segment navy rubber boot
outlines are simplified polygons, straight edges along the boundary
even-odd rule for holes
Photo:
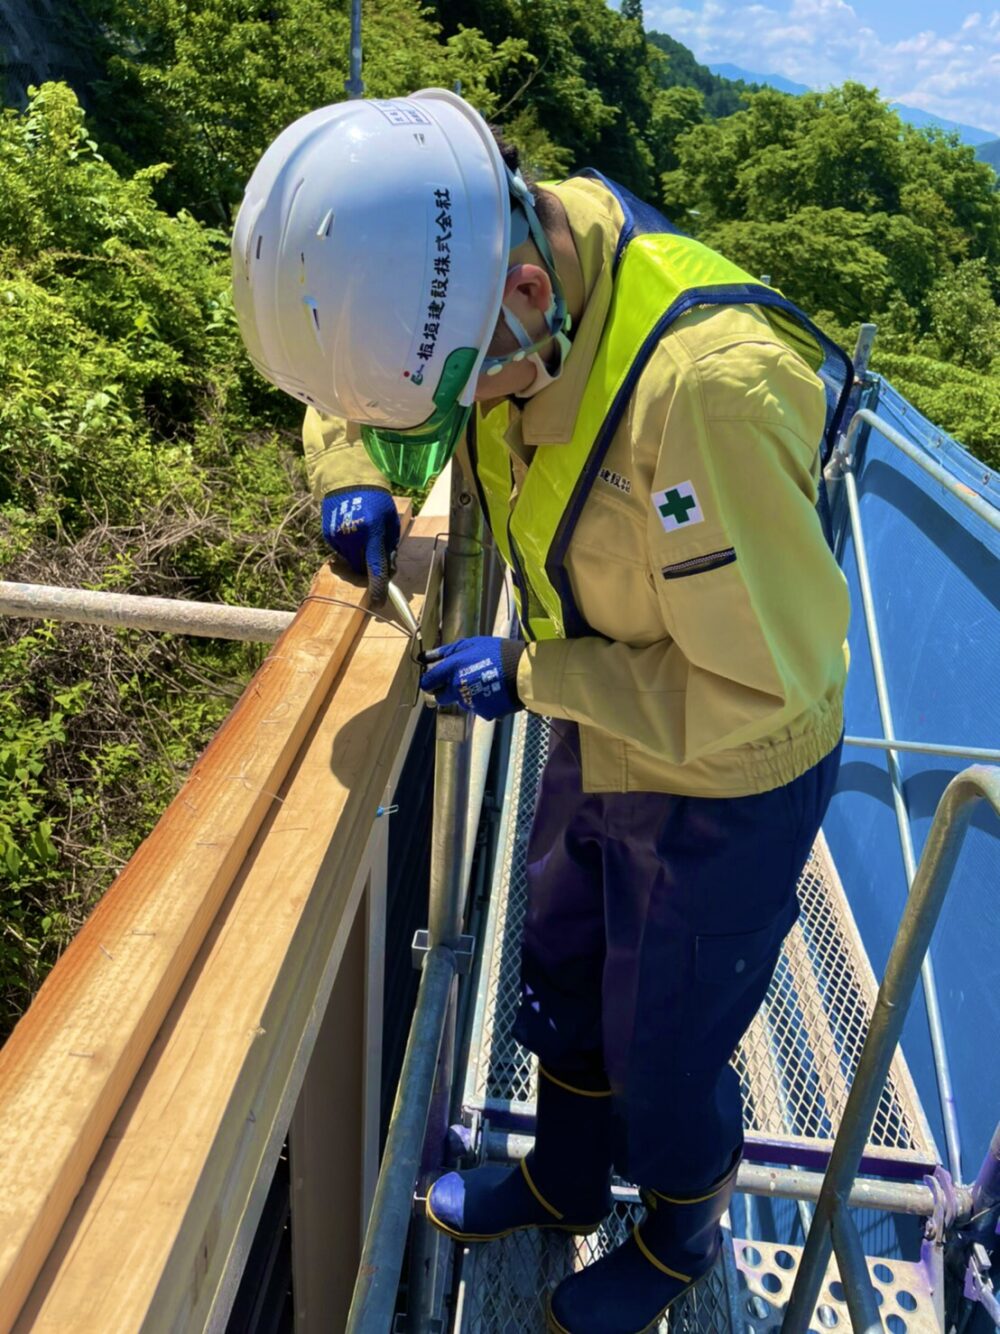
[[[720,1221],[729,1205],[735,1185],[739,1156],[727,1172],[705,1195],[685,1198],[643,1189],[641,1193],[647,1212],[628,1240],[615,1251],[564,1280],[550,1297],[548,1325],[553,1334],[643,1334],[658,1322],[670,1305],[713,1267],[721,1246]]]
[[[611,1209],[611,1090],[579,1088],[568,1081],[581,1076],[561,1077],[539,1066],[535,1148],[517,1167],[492,1162],[466,1171],[449,1172],[434,1182],[426,1199],[426,1214],[430,1221],[447,1234],[461,1241],[489,1241],[523,1228],[554,1227],[582,1235],[593,1232]]]

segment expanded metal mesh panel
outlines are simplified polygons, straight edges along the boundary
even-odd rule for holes
[[[743,1088],[745,1129],[773,1138],[829,1142],[839,1125],[874,1003],[876,983],[821,834],[798,883],[802,913],[787,940],[766,999],[733,1060]],[[509,1036],[518,1001],[518,956],[526,900],[525,847],[547,748],[546,722],[528,714],[514,736],[504,831],[488,926],[473,1054],[466,1091],[466,1106],[490,1112],[512,1104],[529,1112],[535,1097],[533,1058]],[[936,1149],[901,1053],[897,1053],[879,1105],[871,1139],[872,1146],[897,1156],[936,1160]]]
[[[626,1238],[641,1210],[639,1204],[620,1202],[601,1228],[589,1237],[579,1238],[553,1231],[516,1233],[502,1240],[465,1250],[456,1329],[462,1334],[539,1334],[546,1329],[546,1309],[550,1293],[562,1279],[614,1249]],[[734,1329],[733,1318],[738,1309],[736,1272],[732,1262],[732,1242],[726,1232],[727,1251],[694,1290],[675,1305],[657,1327],[657,1334],[717,1334]]]
[[[877,988],[824,841],[820,835],[800,878],[798,890],[803,913],[789,934],[763,1006],[748,1031],[733,1061],[743,1088],[746,1129],[770,1135],[830,1140],[838,1128],[867,1031]],[[877,1148],[911,1152],[922,1159],[937,1154],[903,1058],[897,1053],[878,1106],[869,1142]]]
[[[518,1005],[520,945],[526,902],[526,848],[541,774],[547,757],[549,736],[545,720],[533,714],[520,714],[512,738],[505,806],[498,847],[493,889],[485,936],[486,952],[483,961],[484,984],[480,985],[475,1027],[478,1040],[473,1042],[465,1104],[480,1107],[503,1100],[523,1104],[535,1102],[534,1071],[531,1056],[509,1036]]]

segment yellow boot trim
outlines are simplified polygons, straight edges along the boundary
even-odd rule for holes
[[[527,1163],[527,1157],[520,1159],[520,1167],[525,1180],[534,1197],[548,1213],[560,1222],[564,1219],[564,1215],[550,1204],[541,1193],[532,1179]]]
[[[671,1268],[662,1262],[651,1252],[642,1239],[638,1224],[633,1231],[633,1236],[641,1252],[646,1259],[664,1274],[687,1284],[693,1283],[693,1277],[682,1273]]]
[[[728,1186],[735,1176],[738,1169],[738,1161],[736,1166],[729,1169],[723,1178],[717,1182],[713,1188],[706,1193],[695,1197],[673,1197],[651,1189],[649,1193],[658,1199],[672,1204],[685,1205],[690,1205],[704,1202],[717,1196]]]
[[[454,1230],[437,1217],[431,1206],[429,1193],[425,1200],[425,1215],[432,1224],[442,1232],[456,1240],[464,1242],[482,1242],[498,1240],[508,1236],[517,1229],[513,1228],[489,1234],[476,1234],[461,1232]]]
[[[539,1064],[538,1070],[546,1079],[560,1087],[578,1096],[593,1098],[603,1098],[611,1096],[611,1089],[599,1091],[580,1089],[558,1078]]]
[[[691,1205],[707,1201],[718,1195],[728,1183],[728,1178],[714,1189],[707,1193],[696,1197],[672,1197],[654,1190],[650,1192],[656,1199],[676,1205]]]

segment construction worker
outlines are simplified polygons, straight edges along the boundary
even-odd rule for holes
[[[623,1246],[560,1283],[550,1299],[549,1328],[569,1334],[629,1334],[645,1329],[714,1263],[743,1144],[739,1082],[728,1061],[762,999],[797,907],[796,884],[833,790],[840,752],[848,595],[816,514],[818,460],[832,405],[840,404],[850,364],[795,307],[595,172],[532,191],[478,114],[456,94],[432,88],[403,99],[345,103],[314,112],[286,130],[265,154],[250,183],[234,234],[235,305],[248,349],[264,375],[308,404],[303,440],[327,543],[381,592],[400,531],[388,484],[425,485],[463,441],[496,545],[511,566],[523,639],[468,638],[428,653],[423,689],[488,719],[525,708],[553,719],[550,749],[528,851],[528,903],[516,1037],[539,1057],[536,1146],[517,1168],[493,1164],[443,1175],[428,1192],[427,1216],[461,1241],[489,1240],[531,1226],[591,1233],[611,1208],[611,1169],[640,1187],[646,1213]]]

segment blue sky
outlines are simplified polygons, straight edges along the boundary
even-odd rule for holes
[[[643,0],[646,29],[665,31],[686,44],[702,63],[730,62],[763,74],[777,73],[819,89],[851,78],[879,88],[886,98],[995,132],[1000,138],[1000,9],[938,0],[757,0],[744,4],[730,0]]]

